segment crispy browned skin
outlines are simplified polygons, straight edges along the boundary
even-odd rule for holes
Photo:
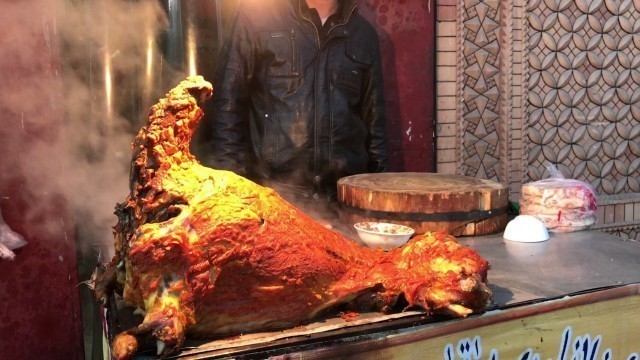
[[[116,337],[112,346],[114,359],[127,359],[136,353],[139,339],[150,334],[160,341],[163,356],[178,352],[187,333],[197,336],[220,337],[255,331],[273,330],[299,325],[337,304],[347,304],[358,310],[366,309],[388,311],[402,294],[411,306],[423,308],[429,313],[447,313],[459,317],[484,310],[491,296],[486,280],[488,263],[474,251],[460,246],[453,237],[438,232],[417,236],[403,247],[387,252],[362,247],[321,225],[285,201],[275,192],[232,173],[203,167],[190,153],[189,145],[194,128],[203,114],[197,104],[212,95],[211,85],[199,77],[189,77],[152,108],[147,124],[138,134],[134,143],[129,197],[115,208],[119,220],[114,229],[116,255],[96,284],[96,295],[104,301],[114,289],[123,289],[123,298],[132,306],[141,308],[146,313],[143,324]]]

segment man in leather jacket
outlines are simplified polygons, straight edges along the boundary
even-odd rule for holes
[[[337,180],[344,176],[361,173],[385,171],[387,164],[383,88],[378,37],[373,27],[359,14],[354,0],[240,0],[237,16],[232,25],[230,36],[224,47],[214,84],[213,145],[214,167],[233,171],[277,190],[282,193],[300,198],[335,198]]]

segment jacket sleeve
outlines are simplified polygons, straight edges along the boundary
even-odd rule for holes
[[[249,112],[249,86],[253,70],[253,41],[250,23],[241,7],[237,12],[231,27],[230,33],[221,52],[214,82],[212,141],[212,155],[213,166],[219,169],[231,170],[241,175],[246,175],[246,155],[249,148],[248,143],[247,125]]]
[[[381,61],[379,46],[375,46],[375,51],[373,55],[373,64],[364,84],[362,116],[369,132],[368,137],[367,149],[369,157],[368,171],[372,172],[383,172],[387,170],[388,151],[387,147],[386,134],[385,107],[383,91],[383,81]],[[376,43],[379,41],[376,35]]]

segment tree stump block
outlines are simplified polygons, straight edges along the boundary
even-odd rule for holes
[[[506,185],[489,180],[459,175],[430,173],[405,172],[401,173],[383,173],[363,174],[346,177],[338,181],[338,199],[342,206],[342,220],[351,223],[366,221],[382,221],[406,225],[415,229],[418,234],[427,232],[444,231],[456,236],[493,234],[503,231],[507,224],[508,190]]]

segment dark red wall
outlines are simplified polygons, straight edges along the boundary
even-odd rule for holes
[[[28,245],[18,250],[15,261],[0,260],[0,359],[82,359],[82,333],[77,286],[75,241],[72,224],[62,195],[49,191],[50,169],[63,173],[65,169],[55,167],[62,119],[56,104],[56,98],[64,95],[60,86],[60,77],[52,2],[44,0],[19,1],[1,0],[0,63],[0,208],[7,224],[27,239]]]
[[[434,151],[435,87],[435,0],[359,0],[360,13],[376,27],[380,38],[385,85],[385,95],[387,102],[387,123],[391,171],[420,171],[435,172]]]

